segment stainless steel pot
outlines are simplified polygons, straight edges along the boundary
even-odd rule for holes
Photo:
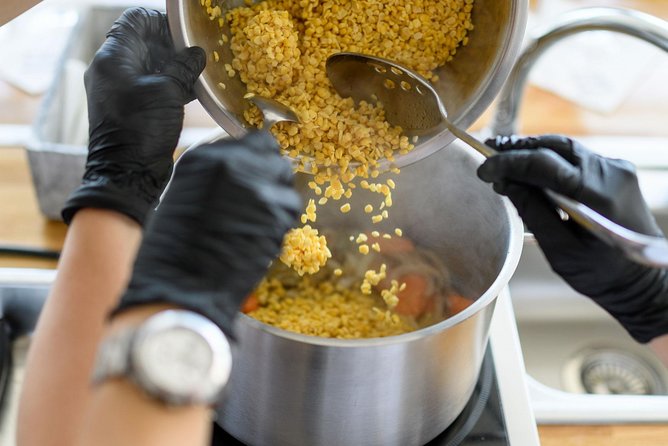
[[[454,279],[454,285],[461,294],[476,299],[472,307],[438,324],[403,336],[362,340],[340,340],[303,336],[267,326],[242,314],[236,321],[239,341],[227,394],[218,411],[219,423],[231,434],[246,444],[257,446],[367,446],[404,446],[425,444],[446,428],[463,409],[475,385],[486,345],[496,297],[507,284],[519,260],[523,227],[512,206],[475,177],[475,170],[483,158],[460,144],[446,129],[440,129],[420,140],[415,150],[398,162],[404,167],[399,177],[389,218],[372,229],[389,232],[400,226],[407,238],[438,253]],[[511,69],[519,49],[526,21],[527,1],[518,0],[475,0],[473,12],[474,27],[468,46],[461,48],[453,61],[437,71],[440,79],[435,85],[453,121],[463,128],[473,123],[496,96]],[[216,122],[235,138],[247,132],[242,112],[249,105],[243,98],[246,88],[237,78],[222,78],[217,64],[209,64],[196,86],[198,98]],[[177,47],[199,45],[209,54],[216,49],[224,63],[232,57],[229,47],[219,48],[220,29],[201,13],[199,0],[166,0],[169,23]],[[351,201],[353,212],[343,215],[334,206],[318,208],[318,226],[353,233],[372,230],[368,216],[361,212],[363,205],[379,198],[358,188]],[[297,178],[303,195],[308,198],[307,175]],[[227,8],[241,4],[243,0],[231,0],[218,3]],[[216,87],[221,80],[228,86],[224,91]]]
[[[526,24],[527,0],[474,0],[472,18],[475,29],[469,35],[469,42],[467,46],[459,48],[453,60],[435,71],[440,79],[434,86],[445,104],[450,119],[462,128],[468,128],[486,109],[500,90],[514,63],[520,47]],[[221,62],[208,64],[196,85],[197,97],[213,119],[233,137],[240,137],[247,132],[243,111],[250,105],[243,97],[247,91],[239,76],[229,78],[220,65],[233,59],[228,43],[222,48],[219,44],[221,32],[216,21],[210,21],[202,11],[199,0],[166,0],[168,18],[174,42],[178,48],[196,45],[202,47],[210,56],[215,49],[220,55]],[[403,166],[428,156],[456,139],[443,125],[429,135],[422,137],[412,152],[397,158],[396,164]],[[245,0],[218,0],[213,2],[225,9],[243,5]],[[227,87],[224,91],[217,84],[222,81]],[[222,31],[230,35],[226,24]]]
[[[318,226],[352,234],[373,229],[390,232],[394,227],[402,228],[405,236],[437,253],[447,267],[459,293],[477,300],[466,310],[440,323],[418,331],[395,337],[361,340],[338,340],[299,335],[268,326],[242,314],[237,321],[239,340],[227,397],[220,405],[219,420],[225,429],[244,443],[256,446],[309,445],[328,446],[353,445],[404,446],[425,444],[448,426],[465,406],[476,382],[487,339],[496,297],[508,282],[519,260],[522,242],[522,225],[513,207],[476,178],[475,170],[483,158],[457,142],[427,158],[403,169],[398,178],[389,220],[373,226],[361,208],[379,197],[358,189],[351,199],[352,211],[344,215],[336,209],[319,208]],[[310,177],[300,174],[298,184],[307,199],[309,190],[303,185]]]

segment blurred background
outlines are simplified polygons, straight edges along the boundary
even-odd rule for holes
[[[63,189],[78,183],[86,151],[87,121],[83,73],[110,25],[125,7],[140,5],[163,10],[165,1],[85,0],[45,0],[31,10],[0,28],[0,267],[56,268],[55,256],[62,246],[67,227],[57,219]],[[658,216],[668,214],[668,57],[659,49],[633,38],[606,32],[592,32],[569,37],[551,48],[531,70],[530,81],[520,108],[518,129],[521,134],[561,133],[575,137],[591,148],[606,155],[628,159],[637,164],[643,192]],[[662,444],[666,441],[650,442],[649,437],[668,439],[668,426],[642,427],[642,431],[609,426],[578,430],[572,426],[540,426],[541,440],[547,445],[586,444]],[[526,38],[530,39],[568,10],[595,6],[630,8],[668,20],[668,0],[532,0]],[[179,146],[185,147],[209,133],[216,126],[197,101],[187,105],[185,126]],[[535,272],[530,268],[541,261],[538,253],[525,248],[526,265],[520,268],[530,279]],[[471,127],[474,132],[485,133],[494,112],[494,105]],[[517,281],[512,298],[522,300],[522,290]],[[556,314],[564,305],[558,299],[550,312]],[[548,337],[567,331],[560,325]],[[538,338],[534,332],[527,331],[529,340]],[[541,319],[538,324],[545,334],[545,321]],[[538,350],[553,353],[540,344]],[[518,306],[518,319],[524,317]],[[32,252],[31,256],[14,254]],[[569,318],[574,310],[568,306]],[[524,359],[532,367],[531,358]],[[547,308],[541,300],[540,309]]]

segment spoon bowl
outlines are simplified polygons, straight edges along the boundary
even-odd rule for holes
[[[433,134],[435,129],[443,125],[454,135],[487,157],[494,155],[496,151],[475,138],[450,121],[444,104],[439,95],[427,79],[417,73],[393,61],[373,56],[357,53],[343,52],[331,55],[326,62],[326,69],[329,80],[340,95],[344,97],[352,97],[356,103],[363,101],[370,103],[380,102],[383,106],[387,122],[402,127],[404,134],[419,137],[426,134]]]
[[[432,132],[436,127],[443,125],[455,136],[487,158],[499,153],[457,126],[449,120],[445,107],[439,95],[429,82],[417,73],[395,62],[382,58],[356,53],[344,53],[331,54],[326,63],[326,70],[331,83],[342,97],[352,97],[355,102],[381,103],[386,113],[386,119],[390,124],[401,126],[407,136],[418,136]],[[635,232],[616,223],[587,206],[571,198],[562,195],[546,188],[543,192],[562,210],[571,218],[598,238],[612,246],[619,248],[626,256],[640,263],[655,266],[668,266],[668,242],[665,238],[652,236]]]

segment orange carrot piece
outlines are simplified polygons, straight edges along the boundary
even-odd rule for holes
[[[458,294],[449,294],[446,299],[448,303],[448,307],[452,315],[456,314],[462,311],[472,304],[473,302],[472,300]]]
[[[249,294],[246,299],[243,303],[241,307],[241,312],[246,313],[246,314],[256,310],[260,307],[260,303],[258,298],[257,297],[254,293]]]
[[[421,274],[411,273],[400,277],[398,281],[400,284],[405,283],[406,285],[405,289],[397,294],[399,301],[394,310],[397,313],[407,316],[418,317],[424,313],[428,306],[430,297],[425,295],[427,284],[425,277]]]
[[[426,298],[427,303],[423,312],[423,316],[424,314],[433,313],[436,309],[436,302],[443,297],[439,294],[434,294]]]

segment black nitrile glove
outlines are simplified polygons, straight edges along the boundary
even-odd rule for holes
[[[174,152],[183,125],[184,105],[194,99],[193,85],[206,64],[205,52],[196,46],[176,53],[169,32],[166,16],[160,12],[137,8],[126,11],[115,23],[107,35],[107,39],[95,56],[85,75],[85,83],[88,100],[89,128],[89,152],[82,184],[69,198],[62,212],[63,219],[68,224],[79,209],[89,207],[109,209],[125,214],[142,224],[150,210],[154,207],[170,176]]]
[[[576,142],[562,136],[551,135],[531,138],[500,137],[485,143],[503,152],[486,160],[477,172],[482,180],[494,183],[494,190],[509,197],[527,226],[533,233],[553,270],[577,291],[591,298],[620,322],[635,339],[643,343],[668,332],[668,275],[666,270],[644,266],[627,259],[621,251],[606,244],[573,221],[562,221],[551,202],[541,189],[547,188],[585,204],[615,222],[635,231],[654,236],[662,235],[640,192],[634,166],[627,161],[605,158],[589,151]]]
[[[279,254],[284,233],[294,224],[301,209],[300,198],[293,188],[291,166],[280,154],[275,140],[267,133],[251,133],[240,141],[226,141],[203,146],[185,154],[177,166],[174,177],[164,199],[148,224],[135,264],[131,280],[116,312],[134,306],[152,303],[168,303],[203,314],[231,335],[231,323],[243,301],[266,273],[271,261]]]

